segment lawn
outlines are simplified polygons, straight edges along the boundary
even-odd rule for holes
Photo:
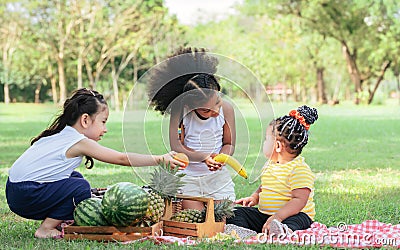
[[[315,220],[332,227],[342,222],[349,224],[356,224],[372,218],[387,223],[398,224],[400,220],[400,106],[395,102],[377,106],[356,106],[349,104],[317,107],[319,111],[319,120],[311,128],[310,140],[302,154],[317,176],[315,198],[317,213]],[[50,105],[18,104],[11,104],[7,106],[0,104],[0,182],[3,183],[0,187],[0,249],[123,249],[127,248],[148,249],[155,246],[148,242],[134,245],[105,244],[87,241],[41,240],[34,239],[33,235],[40,222],[24,219],[10,212],[6,203],[4,190],[8,168],[29,145],[30,139],[42,131],[49,123],[57,111],[56,107]],[[143,153],[166,153],[168,142],[166,138],[167,120],[153,112],[135,111],[125,115],[121,112],[111,112],[108,124],[108,132],[100,143],[120,151],[126,149]],[[257,174],[265,160],[260,153],[264,127],[270,120],[260,118],[242,102],[238,107],[238,136],[235,157],[242,162],[250,173],[250,183],[239,176],[234,177],[237,198],[250,195],[259,184]],[[110,165],[96,162],[94,169],[88,170],[81,166],[79,170],[89,181],[93,187],[104,187],[120,181],[129,181],[140,185],[147,180],[149,168],[133,169],[126,167]],[[273,104],[274,115],[283,115],[300,104]],[[228,243],[221,245],[200,244],[199,248],[230,248],[235,246]],[[267,246],[271,248],[283,248],[278,246]]]

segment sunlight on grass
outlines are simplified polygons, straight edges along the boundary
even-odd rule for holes
[[[318,192],[338,194],[355,194],[362,195],[370,193],[379,189],[387,189],[400,187],[400,170],[395,170],[388,168],[388,169],[362,170],[332,171],[317,174],[317,179],[316,184]]]
[[[356,224],[366,220],[375,219],[383,222],[397,224],[399,223],[400,209],[399,211],[400,201],[399,197],[400,187],[400,169],[382,168],[364,170],[354,169],[343,171],[330,171],[317,173],[315,197],[317,214],[316,220],[323,223],[334,226],[340,222],[344,222],[348,224]]]

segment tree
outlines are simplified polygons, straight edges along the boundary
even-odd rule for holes
[[[162,6],[162,1],[150,1],[148,2],[141,2],[137,5],[129,8],[133,15],[126,29],[121,31],[115,42],[114,52],[110,55],[111,65],[111,74],[114,97],[115,107],[116,111],[120,110],[120,104],[118,82],[120,75],[132,60],[137,60],[141,48],[147,44],[151,44],[151,34],[154,29],[158,30],[165,13],[165,10]]]
[[[31,27],[32,31],[32,34],[36,34],[37,44],[43,44],[42,47],[48,50],[44,53],[50,58],[55,61],[57,65],[58,81],[58,85],[60,93],[60,97],[59,102],[62,103],[66,100],[67,94],[66,62],[71,52],[70,41],[74,28],[83,21],[81,17],[74,12],[74,6],[77,6],[77,0],[73,1],[61,0],[55,3],[51,1],[27,1],[26,6],[29,11],[30,17],[33,22]]]
[[[35,101],[40,102],[40,94],[42,87],[46,86],[45,90],[51,86],[51,95],[54,103],[61,103],[65,100],[68,91],[85,86],[104,88],[106,95],[111,96],[117,110],[120,103],[120,82],[124,83],[123,89],[132,87],[135,81],[145,69],[150,67],[167,53],[179,40],[180,29],[175,19],[168,16],[162,0],[131,0],[127,1],[117,0],[109,1],[97,0],[93,1],[85,0],[36,1],[16,0],[0,0],[0,46],[1,50],[0,71],[0,83],[4,88],[6,102],[10,101],[9,86],[17,85],[23,89],[34,89],[36,93]],[[18,100],[31,100],[32,98],[18,98]]]
[[[343,1],[329,0],[315,0],[311,1],[291,0],[285,1],[269,1],[261,11],[269,9],[274,9],[276,14],[294,16],[302,20],[302,26],[321,34],[324,37],[328,37],[334,39],[340,44],[347,66],[350,77],[354,85],[355,95],[355,103],[359,104],[365,87],[369,89],[368,103],[372,102],[373,96],[390,64],[393,59],[390,55],[387,50],[381,50],[377,54],[375,50],[381,46],[387,30],[391,28],[397,15],[398,17],[399,4],[395,1],[355,1],[347,0]],[[372,79],[376,79],[372,91],[369,86]]]
[[[0,14],[0,45],[2,56],[1,61],[1,65],[0,82],[4,84],[4,103],[8,104],[10,101],[9,84],[11,83],[13,75],[13,62],[14,54],[19,47],[21,40],[23,30],[22,26],[20,22],[21,18],[20,14],[15,9],[17,5],[13,5],[13,1],[1,1]]]

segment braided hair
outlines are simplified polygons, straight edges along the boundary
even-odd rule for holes
[[[156,111],[160,111],[162,114],[166,113],[170,113],[172,105],[182,106],[184,104],[194,107],[207,101],[215,91],[220,91],[221,87],[214,75],[217,71],[218,59],[206,53],[204,48],[189,48],[180,48],[177,52],[170,56],[163,62],[155,67],[151,70],[148,82],[148,95],[150,103]]]
[[[44,137],[50,136],[58,133],[62,131],[67,125],[71,126],[75,124],[81,115],[85,114],[85,113],[91,116],[99,112],[102,106],[107,106],[107,103],[104,98],[101,94],[94,90],[90,90],[85,88],[82,88],[75,91],[70,98],[67,99],[64,103],[62,112],[55,119],[47,129],[43,131],[36,137],[32,139],[31,144],[32,145],[40,139]],[[85,164],[87,168],[92,168],[94,164],[93,159],[90,157],[86,156],[86,162]],[[90,162],[90,166],[86,165]]]
[[[277,140],[283,141],[286,146],[286,151],[292,154],[299,155],[304,147],[308,142],[308,137],[309,133],[308,130],[311,124],[313,124],[318,118],[318,113],[316,109],[304,105],[295,110],[293,110],[287,115],[274,119],[270,124],[273,128],[273,134],[276,136]]]

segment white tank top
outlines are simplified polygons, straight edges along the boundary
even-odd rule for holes
[[[81,140],[87,138],[82,134],[79,133],[74,127],[67,126],[60,132],[50,136],[41,138],[25,151],[15,162],[9,170],[9,178],[11,182],[15,182],[32,181],[41,183],[58,181],[59,180],[69,178],[73,170],[81,164],[83,157],[67,158],[65,154],[69,148]]]
[[[221,107],[219,112],[219,116],[215,117],[211,117],[205,120],[199,118],[194,111],[189,112],[184,108],[184,114],[188,114],[183,118],[183,122],[185,134],[184,141],[184,145],[196,151],[210,153],[219,153],[222,147],[223,143],[223,127],[225,123],[223,108]],[[189,166],[182,172],[191,176],[198,176],[207,175],[215,172],[209,170],[206,164],[202,162],[190,162]]]

